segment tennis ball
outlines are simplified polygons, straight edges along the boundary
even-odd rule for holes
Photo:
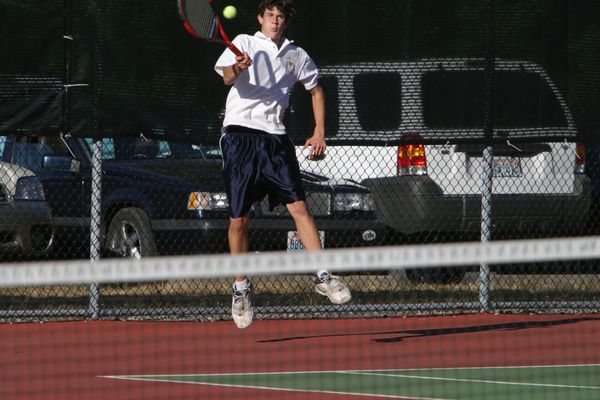
[[[237,14],[237,10],[234,6],[230,5],[228,6],[226,6],[223,10],[223,16],[227,19],[231,19],[235,18]]]

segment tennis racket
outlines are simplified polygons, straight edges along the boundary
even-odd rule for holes
[[[215,42],[223,44],[229,48],[236,56],[243,56],[242,52],[232,43],[226,34],[214,9],[213,0],[178,0],[178,7],[181,18],[183,22],[184,29],[191,35],[196,38]]]

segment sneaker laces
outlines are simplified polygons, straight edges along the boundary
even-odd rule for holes
[[[323,283],[327,284],[328,285],[331,281],[332,279],[335,280],[339,279],[339,276],[332,275],[329,273],[324,273],[320,276],[315,276],[315,278],[314,280],[316,284]]]
[[[251,291],[250,287],[245,289],[241,290],[234,290],[233,296],[234,300],[236,303],[244,300],[248,296]]]

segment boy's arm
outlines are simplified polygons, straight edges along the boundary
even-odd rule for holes
[[[310,91],[312,100],[312,105],[315,122],[315,128],[312,136],[305,141],[304,148],[310,147],[310,152],[308,156],[308,159],[318,158],[324,154],[326,146],[325,141],[325,95],[321,86],[317,85]]]
[[[229,86],[233,84],[242,71],[246,69],[252,65],[252,61],[247,53],[243,53],[243,56],[236,56],[236,63],[232,65],[223,68],[223,80],[225,85]]]

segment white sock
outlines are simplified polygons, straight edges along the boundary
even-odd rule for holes
[[[248,278],[246,278],[246,279],[240,282],[236,281],[234,285],[235,289],[236,290],[240,291],[244,290],[248,288],[250,284],[250,282]]]

